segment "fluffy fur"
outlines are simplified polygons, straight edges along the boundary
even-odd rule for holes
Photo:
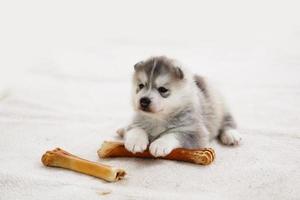
[[[194,75],[177,63],[177,61],[162,56],[160,57],[153,57],[138,63],[134,66],[135,71],[133,77],[132,101],[135,114],[131,124],[125,128],[125,132],[124,136],[125,142],[125,147],[132,152],[142,152],[149,146],[150,152],[156,157],[168,155],[174,148],[182,147],[187,148],[194,148],[207,147],[209,140],[219,136],[222,143],[228,145],[238,145],[241,139],[240,135],[236,129],[236,125],[232,116],[224,103],[221,96],[211,86],[206,79],[198,75]]]

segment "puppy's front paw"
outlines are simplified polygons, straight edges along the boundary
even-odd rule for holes
[[[132,153],[142,152],[146,150],[149,143],[147,133],[142,129],[136,128],[126,132],[125,137],[125,148],[129,151],[134,152]]]
[[[179,147],[179,143],[177,139],[173,138],[170,138],[166,137],[164,138],[160,138],[151,143],[149,149],[151,154],[156,157],[163,157],[167,155],[174,149]]]

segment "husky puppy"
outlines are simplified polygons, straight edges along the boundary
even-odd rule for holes
[[[163,56],[158,57],[152,57],[144,61],[137,63],[134,67],[132,99],[133,106],[135,113],[132,123],[123,130],[126,149],[132,152],[142,152],[147,149],[148,145],[151,154],[156,157],[164,156],[170,153],[173,149],[181,147],[186,148],[195,148],[206,147],[210,140],[218,136],[223,144],[228,145],[238,145],[241,139],[240,135],[236,129],[236,125],[232,116],[224,103],[222,98],[211,86],[204,77],[192,74],[181,66],[176,61]]]

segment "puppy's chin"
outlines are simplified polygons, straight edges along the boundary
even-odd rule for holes
[[[161,108],[158,110],[152,108],[154,107],[150,107],[150,109],[146,109],[148,110],[143,109],[139,106],[135,106],[134,108],[135,112],[136,112],[144,116],[152,118],[159,120],[164,120],[168,119],[170,113],[169,109],[171,108],[165,107],[166,108]]]
[[[151,108],[145,108],[147,109],[139,107],[137,110],[141,113],[147,115],[156,116],[154,115],[158,115],[162,112],[162,108],[161,110],[156,110],[150,107]]]
[[[155,114],[156,113],[153,109],[149,108],[145,108],[139,107],[138,110],[139,112],[144,113],[151,114]]]

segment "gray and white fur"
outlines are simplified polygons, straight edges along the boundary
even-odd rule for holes
[[[144,61],[137,63],[134,67],[132,101],[135,114],[131,124],[124,129],[124,139],[126,149],[132,152],[142,152],[149,146],[150,153],[157,157],[168,155],[174,148],[194,148],[207,147],[209,140],[219,136],[222,143],[228,145],[236,145],[240,143],[241,139],[240,135],[236,129],[236,125],[233,118],[225,104],[223,99],[204,77],[192,74],[181,66],[177,61],[163,56],[158,57],[152,57]]]

